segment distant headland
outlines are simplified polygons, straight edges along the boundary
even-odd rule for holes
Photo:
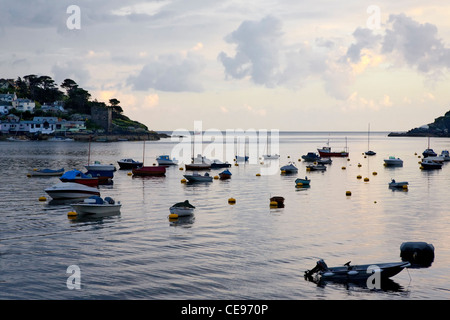
[[[393,137],[405,136],[410,137],[450,137],[450,110],[443,115],[439,117],[434,120],[434,122],[420,127],[414,128],[406,132],[392,132],[387,135]]]
[[[91,94],[79,86],[75,81],[67,78],[58,86],[50,76],[40,76],[32,74],[14,79],[8,79],[0,78],[0,140],[12,137],[33,140],[45,140],[57,137],[69,138],[80,141],[90,140],[95,141],[153,140],[169,137],[165,134],[161,134],[149,129],[145,125],[126,116],[117,98],[109,99],[108,104],[91,98]]]

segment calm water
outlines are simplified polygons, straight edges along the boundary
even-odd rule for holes
[[[57,205],[38,201],[39,197],[46,196],[44,189],[58,182],[58,178],[27,178],[28,169],[50,167],[83,170],[88,158],[88,144],[75,142],[0,142],[0,299],[285,299],[289,300],[348,299],[384,300],[407,299],[450,299],[450,217],[449,213],[450,163],[435,171],[420,171],[418,155],[428,146],[426,138],[388,138],[386,133],[371,133],[370,147],[378,155],[366,158],[361,153],[367,150],[367,133],[280,133],[280,166],[296,160],[299,169],[298,175],[255,176],[262,169],[260,164],[243,164],[231,167],[232,180],[193,185],[180,183],[183,172],[176,167],[168,168],[165,178],[133,178],[120,169],[115,173],[113,186],[100,186],[102,197],[110,196],[123,204],[121,214],[113,217],[85,220],[73,220],[66,217],[71,208],[67,203]],[[303,278],[304,271],[313,267],[317,259],[323,258],[329,266],[341,265],[350,260],[355,264],[400,261],[400,245],[407,241],[424,241],[435,245],[435,260],[430,268],[404,270],[393,278],[392,286],[382,290],[370,290],[365,287],[334,284],[318,285]],[[321,147],[330,139],[330,147],[344,147],[346,137],[350,153],[349,160],[336,158],[326,172],[306,172],[304,162],[297,162],[302,155]],[[117,160],[126,157],[142,160],[143,146],[142,142],[120,142],[116,143],[92,143],[91,160],[117,164]],[[195,218],[175,223],[168,221],[169,207],[173,204],[187,199],[196,206]],[[153,163],[156,156],[170,153],[176,143],[166,140],[146,143],[146,164]],[[75,264],[81,269],[81,290],[69,290],[66,285],[67,267]],[[404,159],[404,167],[392,169],[383,167],[383,159],[391,155]],[[409,191],[392,191],[387,186],[391,178],[409,181]],[[450,148],[450,139],[431,139],[431,147],[437,152]],[[310,189],[295,189],[294,179],[307,175],[312,180]],[[269,198],[276,195],[285,197],[285,208],[269,209]],[[369,182],[356,179],[357,175],[370,178]],[[236,205],[227,204],[230,197],[236,198]],[[353,193],[351,197],[346,196],[347,189]]]

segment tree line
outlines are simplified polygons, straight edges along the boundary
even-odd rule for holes
[[[26,98],[39,103],[39,105],[48,104],[58,101],[62,101],[66,110],[72,113],[90,114],[92,107],[96,106],[103,107],[112,107],[115,114],[122,114],[123,110],[120,106],[120,101],[115,98],[109,100],[110,105],[108,106],[104,102],[100,102],[95,99],[91,101],[91,94],[86,90],[80,87],[74,80],[67,78],[59,85],[50,77],[45,75],[41,76],[32,74],[14,79],[0,79],[0,84],[6,84],[0,91],[0,93],[11,93],[15,92],[18,98]]]

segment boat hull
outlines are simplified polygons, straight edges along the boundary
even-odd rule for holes
[[[298,185],[300,182],[303,185],[310,185],[310,180],[306,179],[301,179],[299,178],[295,180],[295,184]]]
[[[71,205],[79,215],[112,215],[119,214],[120,212],[121,204],[87,204],[81,203],[83,204],[73,204]]]
[[[87,198],[94,195],[100,196],[100,191],[96,188],[86,186],[76,183],[66,182],[62,182],[62,183],[55,185],[44,190],[49,196],[56,200],[63,199],[80,199]]]
[[[29,172],[28,176],[62,176],[64,173],[64,168],[62,168],[58,170],[45,169],[41,170],[36,170]]]
[[[332,152],[331,150],[325,149],[318,149],[318,150],[320,157],[327,157],[325,158],[332,157],[348,157],[349,153],[345,151],[337,152]]]
[[[136,176],[164,176],[166,172],[166,167],[164,166],[144,166],[142,167],[136,168],[132,170],[132,174]]]
[[[123,160],[117,161],[119,165],[119,168],[123,170],[124,169],[129,169],[138,168],[143,166],[143,163],[138,161],[135,161],[131,159],[125,161]]]
[[[185,166],[186,170],[195,170],[193,171],[200,170],[207,170],[211,169],[211,165],[209,164],[186,164]]]
[[[184,175],[185,178],[190,182],[211,182],[213,181],[213,177],[209,176],[204,176],[198,175],[200,176],[192,175]]]
[[[349,268],[345,266],[341,267],[333,267],[328,270],[323,271],[319,272],[319,274],[323,280],[329,280],[352,281],[366,281],[369,277],[373,275],[372,270],[378,270],[380,275],[381,279],[387,279],[392,277],[398,274],[405,268],[410,266],[410,262],[396,262],[394,263],[380,263],[352,266]]]
[[[194,214],[194,208],[186,207],[170,207],[170,209],[169,209],[171,214],[175,214],[179,216],[180,217],[186,216],[190,216]]]
[[[93,187],[97,187],[99,184],[99,179],[97,178],[82,178],[66,179],[62,178],[64,179],[59,179],[63,182],[68,182],[77,183],[88,186]]]

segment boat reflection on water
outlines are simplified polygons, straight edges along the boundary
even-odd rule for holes
[[[313,278],[304,278],[308,281],[315,283],[319,287],[324,288],[328,285],[333,285],[337,286],[342,287],[348,290],[375,290],[372,288],[368,288],[367,281],[361,280],[327,280],[320,278],[321,279]],[[379,288],[375,289],[387,292],[409,292],[403,286],[391,279],[382,279]]]
[[[189,228],[191,227],[195,220],[195,216],[193,215],[189,216],[180,216],[177,218],[169,218],[169,225],[174,227],[178,226],[182,227]]]

